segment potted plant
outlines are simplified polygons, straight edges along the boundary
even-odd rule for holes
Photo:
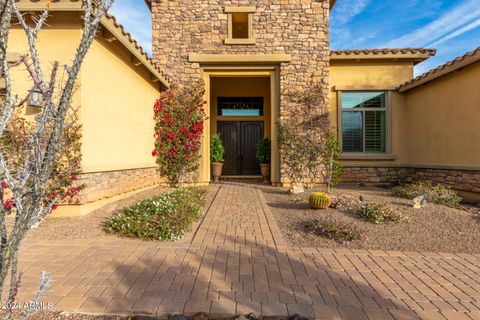
[[[222,173],[223,164],[224,160],[224,148],[219,134],[215,134],[211,137],[210,150],[211,172],[212,172],[213,182],[219,182],[219,179]]]
[[[257,144],[256,149],[256,158],[259,162],[260,164],[261,174],[265,184],[270,182],[270,172],[271,150],[271,143],[270,139],[266,138],[264,138]]]

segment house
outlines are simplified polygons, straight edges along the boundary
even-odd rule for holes
[[[264,135],[272,140],[271,182],[275,186],[288,186],[289,182],[283,173],[278,141],[278,123],[296,115],[286,102],[285,88],[304,88],[312,76],[321,83],[322,104],[330,114],[331,125],[336,129],[343,145],[344,182],[393,183],[417,178],[450,184],[467,195],[477,197],[480,193],[480,119],[479,106],[480,50],[475,51],[414,79],[414,66],[435,54],[435,50],[410,48],[401,49],[329,50],[329,14],[335,0],[287,0],[197,1],[193,7],[190,0],[146,0],[152,13],[153,55],[151,60],[112,15],[104,17],[99,32],[83,66],[73,104],[80,107],[80,116],[83,126],[82,152],[83,156],[81,181],[87,185],[80,198],[82,204],[96,203],[100,200],[159,183],[162,179],[156,174],[154,158],[150,155],[154,144],[153,101],[174,82],[187,83],[195,78],[205,80],[208,119],[202,144],[202,158],[197,183],[204,185],[210,183],[209,137],[216,132],[221,132],[227,150],[224,174],[237,177],[258,176],[258,166],[254,156],[255,145]],[[69,63],[80,35],[82,7],[80,0],[59,0],[51,3],[51,15],[48,26],[40,33],[39,46],[43,61],[58,60]],[[26,51],[26,41],[21,29],[13,27],[9,55],[13,58]],[[23,11],[34,14],[45,7],[47,0],[19,0],[18,4]],[[76,214],[84,214],[93,207],[77,206]],[[20,71],[13,76],[19,83],[27,76]],[[29,117],[37,111],[27,108],[25,116]],[[20,88],[25,92],[31,89],[26,85]]]
[[[79,181],[87,186],[80,196],[80,203],[91,202],[155,184],[159,179],[154,158],[150,155],[154,143],[153,130],[154,122],[153,101],[159,97],[160,92],[170,86],[170,83],[158,67],[124,29],[113,16],[107,15],[102,19],[99,31],[84,62],[77,82],[78,88],[73,96],[72,107],[79,107],[79,116],[82,127],[82,175]],[[82,28],[82,1],[61,0],[51,2],[50,13],[47,23],[39,34],[38,45],[39,54],[46,72],[52,61],[58,60],[60,65],[71,63],[81,36]],[[17,25],[13,25],[10,34],[8,48],[8,59],[14,61],[22,54],[27,53],[27,41],[23,30]],[[11,68],[13,86],[22,97],[30,90],[32,85],[23,67]],[[21,11],[34,16],[45,8],[47,1],[20,0],[16,3]],[[39,108],[27,106],[23,115],[30,120],[39,112]],[[82,206],[77,206],[77,213],[82,213]]]
[[[186,0],[147,0],[153,19],[153,59],[174,79],[185,82],[201,77],[206,83],[209,119],[201,153],[209,155],[209,135],[221,132],[226,149],[226,161],[223,174],[234,176],[251,176],[259,173],[254,156],[254,145],[263,135],[272,139],[271,181],[274,186],[285,186],[290,183],[283,173],[280,150],[277,143],[278,123],[296,114],[286,102],[285,89],[305,86],[311,76],[322,83],[322,93],[325,105],[329,107],[331,124],[336,128],[343,145],[342,159],[346,168],[343,178],[344,182],[393,183],[419,178],[449,184],[466,193],[480,192],[480,138],[478,105],[480,100],[478,84],[479,74],[478,52],[468,55],[413,81],[414,66],[435,54],[435,50],[415,48],[331,51],[329,45],[329,13],[336,1],[261,0],[257,1],[198,1],[194,7]],[[210,181],[209,156],[203,156],[198,180],[204,184]],[[232,105],[241,105],[240,110],[232,110]]]

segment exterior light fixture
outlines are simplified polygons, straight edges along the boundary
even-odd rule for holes
[[[42,93],[38,88],[34,87],[31,92],[28,100],[28,104],[30,107],[39,108],[43,107],[43,97]]]

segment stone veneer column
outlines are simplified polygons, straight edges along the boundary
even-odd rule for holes
[[[186,83],[202,76],[199,63],[190,63],[188,59],[190,54],[291,54],[292,62],[280,64],[280,121],[287,119],[294,113],[286,103],[282,93],[287,89],[302,89],[313,78],[321,82],[324,99],[323,104],[328,111],[329,103],[328,99],[329,91],[329,0],[238,0],[234,1],[216,0],[152,0],[153,52],[154,59],[161,69],[165,70],[169,77],[181,83]],[[256,45],[224,45],[227,34],[227,15],[224,11],[225,6],[256,6],[256,11],[253,15],[253,33],[256,40]]]

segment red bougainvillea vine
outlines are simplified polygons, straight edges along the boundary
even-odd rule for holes
[[[159,166],[160,173],[166,177],[171,185],[176,186],[180,185],[187,174],[195,172],[199,166],[201,139],[203,134],[206,117],[205,111],[204,90],[203,84],[197,83],[186,87],[169,89],[161,94],[160,98],[156,101],[154,106],[155,120],[155,148],[152,152],[152,156],[156,157],[156,161]]]

